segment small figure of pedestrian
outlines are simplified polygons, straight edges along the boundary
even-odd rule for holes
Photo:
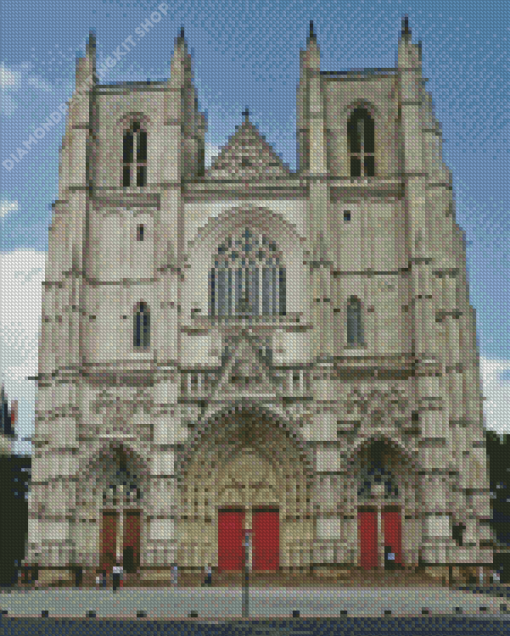
[[[102,581],[102,577],[99,570],[96,570],[96,574],[95,581],[96,589],[99,590],[101,586]]]
[[[32,579],[34,582],[34,586],[37,590],[39,587],[39,565],[37,562],[33,565],[32,572]]]
[[[178,584],[178,566],[176,562],[175,561],[172,565],[172,584],[175,588]]]
[[[395,558],[395,554],[392,550],[392,546],[385,546],[385,569],[390,571],[394,570]]]
[[[204,584],[208,586],[212,586],[212,568],[210,563],[208,563],[204,569],[205,575],[206,573],[206,578],[204,582]]]
[[[106,570],[103,570],[102,573],[102,587],[105,588],[107,587],[107,574]]]
[[[113,592],[117,592],[116,591],[120,585],[120,582],[123,571],[123,569],[119,562],[117,561],[115,567],[114,565],[112,570],[113,588]]]
[[[81,565],[76,565],[75,568],[75,585],[76,587],[81,589],[82,585],[83,573],[83,569]]]

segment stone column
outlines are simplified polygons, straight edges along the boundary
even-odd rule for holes
[[[177,530],[176,526],[178,509],[176,475],[176,458],[178,446],[185,441],[187,434],[181,424],[181,412],[178,404],[179,386],[178,372],[177,367],[160,365],[156,371],[153,393],[153,443],[151,448],[153,456],[151,463],[148,516],[148,535],[144,552],[141,561],[144,566],[161,566],[161,570],[169,568],[172,562],[177,560]],[[156,575],[153,570],[147,570],[143,572],[144,578],[151,578]]]
[[[117,514],[116,535],[116,560],[122,563],[123,559],[123,540],[124,536],[123,532],[124,524],[124,511],[121,504],[121,506]],[[118,489],[120,492],[119,499],[123,500],[124,494],[122,486],[118,487]]]
[[[399,104],[401,112],[401,130],[406,182],[406,212],[408,223],[408,254],[411,277],[411,305],[413,313],[413,347],[415,360],[416,398],[422,426],[422,438],[420,442],[420,457],[424,470],[422,495],[424,531],[423,558],[428,563],[445,563],[447,559],[447,547],[451,545],[451,523],[446,495],[448,475],[447,455],[448,443],[445,432],[448,426],[448,411],[440,378],[443,372],[441,360],[442,355],[435,334],[436,303],[432,293],[432,252],[427,232],[426,211],[427,196],[426,185],[427,178],[423,160],[423,128],[421,110],[424,91],[419,48],[411,42],[411,34],[406,26],[399,43],[398,59],[399,79]]]

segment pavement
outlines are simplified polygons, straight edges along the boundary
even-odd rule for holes
[[[396,617],[421,616],[425,610],[432,616],[449,616],[459,614],[474,616],[497,616],[506,621],[510,621],[510,613],[506,614],[507,599],[477,592],[439,587],[403,587],[351,588],[334,586],[327,588],[251,588],[249,596],[249,617],[262,619],[291,617],[298,610],[300,617],[372,617],[391,616]],[[242,588],[219,587],[205,588],[180,587],[176,588],[121,588],[115,593],[110,589],[49,588],[44,590],[14,591],[0,594],[0,607],[4,617],[40,617],[45,610],[50,618],[85,618],[91,610],[97,618],[135,619],[138,612],[144,612],[147,620],[165,620],[190,619],[191,614],[197,619],[217,620],[238,619],[242,614]]]

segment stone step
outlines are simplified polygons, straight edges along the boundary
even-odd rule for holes
[[[444,587],[443,581],[420,572],[404,571],[366,571],[354,570],[347,572],[330,570],[312,573],[306,572],[280,572],[270,573],[250,572],[249,581],[251,587],[315,587],[340,586],[348,588],[357,587],[400,587],[413,586]],[[212,582],[214,587],[240,587],[243,582],[243,572],[213,572]],[[122,582],[122,587],[171,587],[170,574],[168,580],[141,581],[139,573],[125,573]],[[205,578],[203,573],[193,573],[179,572],[179,587],[200,587]],[[82,588],[95,587],[96,571],[85,571],[82,581]],[[64,581],[50,587],[74,587],[74,577],[72,581]],[[107,586],[112,587],[112,575],[108,572],[107,581]]]

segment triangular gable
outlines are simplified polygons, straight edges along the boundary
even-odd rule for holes
[[[285,177],[290,176],[290,170],[283,162],[253,124],[246,118],[243,123],[229,140],[214,160],[211,166],[205,173],[205,179],[247,179]]]
[[[209,399],[212,402],[223,402],[246,398],[266,398],[271,400],[280,398],[279,391],[271,380],[269,369],[247,336],[242,335],[236,345],[234,350],[223,369],[216,385],[213,389]]]

